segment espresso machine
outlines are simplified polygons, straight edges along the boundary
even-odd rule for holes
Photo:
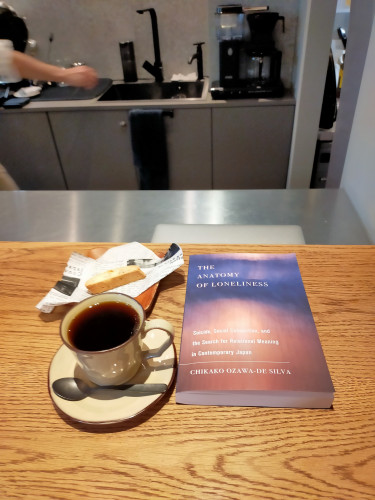
[[[220,81],[212,84],[211,93],[213,99],[236,99],[270,97],[281,97],[284,93],[284,87],[280,78],[282,54],[275,46],[275,42],[273,38],[273,32],[277,22],[281,19],[285,32],[284,17],[275,12],[270,12],[267,7],[258,7],[246,8],[236,4],[219,6],[216,11],[217,21],[217,37],[219,44]],[[247,23],[249,33],[244,32]]]

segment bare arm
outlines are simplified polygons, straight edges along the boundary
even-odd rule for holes
[[[13,64],[19,74],[22,78],[58,82],[63,82],[69,85],[87,88],[92,88],[97,84],[98,78],[96,72],[93,68],[86,66],[79,66],[66,69],[45,63],[23,53],[17,51],[13,51]]]

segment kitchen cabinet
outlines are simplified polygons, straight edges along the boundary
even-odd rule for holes
[[[57,147],[69,189],[138,189],[138,184],[133,159],[127,110],[83,110],[81,111],[55,111],[49,113]],[[211,114],[209,109],[187,109],[174,110],[172,118],[166,115],[165,119],[169,166],[170,189],[210,189],[212,185],[211,132]]]
[[[34,112],[30,113],[12,110],[8,112],[1,112],[0,123],[0,160],[21,189],[28,190],[45,190],[66,189],[66,185],[56,150],[48,119],[47,112]]]
[[[213,189],[272,189],[285,188],[286,184],[294,114],[294,105],[258,105],[243,107],[232,107],[212,108],[213,168]]]
[[[133,167],[129,133],[127,125],[127,117],[126,112],[118,110],[114,111],[84,111],[58,111],[49,113],[57,147],[67,182],[68,189],[74,190],[117,189],[137,189],[137,182],[135,171]]]
[[[212,189],[212,161],[211,138],[211,109],[178,109],[174,108],[173,118],[166,118],[166,129],[169,165],[170,189],[190,190],[191,189]]]
[[[271,189],[286,188],[286,183],[294,115],[294,101],[245,102],[212,103],[201,106],[183,105],[178,103],[172,107],[170,101],[163,109],[173,111],[172,116],[165,116],[166,135],[168,152],[170,189],[181,190],[220,189]],[[0,122],[0,159],[22,189],[122,190],[138,190],[138,182],[134,165],[131,145],[128,107],[98,108],[90,109],[82,105],[77,107],[46,109],[3,111]]]

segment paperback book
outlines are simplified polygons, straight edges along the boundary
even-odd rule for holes
[[[256,254],[233,253],[194,255],[190,256],[176,392],[176,403],[210,405],[321,408],[331,408],[334,396],[334,389],[307,297],[295,254]]]

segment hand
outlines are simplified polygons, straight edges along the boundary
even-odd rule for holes
[[[63,79],[64,83],[71,86],[82,87],[89,89],[95,87],[98,82],[98,77],[96,71],[92,68],[88,66],[83,65],[71,68],[65,69],[63,75]]]

